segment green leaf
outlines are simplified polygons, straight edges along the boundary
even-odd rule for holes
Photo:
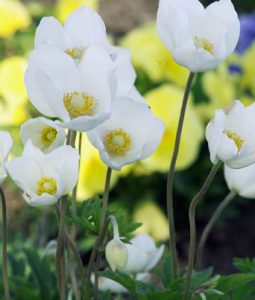
[[[219,280],[218,287],[217,285],[217,290],[219,290],[224,293],[230,292],[240,287],[241,286],[246,285],[254,281],[255,281],[255,274],[249,273],[244,273],[246,274],[240,273],[242,274],[235,274],[224,276],[222,276]]]
[[[248,258],[234,258],[234,259],[233,263],[235,267],[243,273],[255,273],[255,258],[252,259]]]

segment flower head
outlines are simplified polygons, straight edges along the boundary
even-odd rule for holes
[[[236,12],[230,0],[222,0],[214,2],[206,8],[197,0],[160,0],[157,18],[157,25],[159,36],[171,52],[176,62],[186,67],[193,72],[201,72],[215,67],[233,52],[239,39],[240,29],[240,23]]]
[[[12,147],[13,141],[9,133],[4,131],[0,131],[0,184],[3,182],[7,175],[5,169],[5,164],[6,164],[9,153]]]
[[[111,74],[113,74],[112,66],[112,62],[108,54],[102,49],[96,46],[90,46],[83,57],[78,66],[72,58],[62,51],[54,47],[45,45],[34,50],[30,56],[30,62],[25,77],[25,82],[31,102],[42,113],[48,116],[60,118],[63,122],[59,122],[59,126],[79,131],[85,131],[90,130],[110,117],[111,105],[113,94],[112,88],[113,84]]]
[[[22,125],[21,128],[20,135],[21,139],[24,144],[30,139],[35,146],[45,153],[49,152],[65,143],[66,134],[64,129],[57,126],[55,122],[42,117],[29,120]]]
[[[69,193],[73,189],[77,182],[78,178],[78,170],[79,156],[78,151],[70,146],[64,145],[55,149],[48,154],[45,154],[35,147],[30,140],[26,144],[23,153],[21,157],[15,158],[8,163],[6,167],[8,172],[14,181],[23,191],[24,198],[27,203],[33,206],[42,206],[55,204],[60,197]]]
[[[254,117],[255,113],[255,104],[245,107],[240,101],[236,100],[230,107],[225,110],[217,110],[214,119],[207,125],[206,132],[206,139],[207,139],[212,163],[216,163],[220,160],[226,163],[230,168],[241,168],[249,165],[255,162],[255,137],[253,133],[255,129],[255,121]]]
[[[88,137],[93,146],[94,146],[98,149],[101,159],[109,166],[113,169],[119,170],[123,166],[138,160],[144,159],[151,155],[157,148],[161,140],[164,130],[164,126],[162,121],[154,116],[147,105],[126,98],[122,98],[115,101],[112,106],[112,114],[111,118],[95,129],[89,132],[88,133]]]
[[[224,169],[224,175],[229,189],[236,192],[241,196],[245,198],[255,198],[255,179],[254,181],[255,173],[255,164],[250,165],[246,167],[238,169],[234,169],[230,168],[225,164]]]

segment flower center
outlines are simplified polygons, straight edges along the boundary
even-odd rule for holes
[[[238,150],[238,152],[240,151],[243,145],[244,141],[241,136],[240,136],[236,133],[229,130],[224,130],[224,132],[228,137],[234,141]]]
[[[195,46],[197,49],[201,49],[201,48],[205,50],[210,53],[212,53],[213,49],[214,49],[214,45],[208,41],[208,40],[204,38],[200,38],[196,36],[194,39]]]
[[[37,189],[36,191],[37,195],[42,195],[43,193],[47,193],[52,195],[56,194],[57,190],[57,184],[55,179],[54,178],[46,177],[42,177],[37,183]]]
[[[74,48],[70,48],[66,50],[65,49],[65,53],[66,53],[74,59],[81,59],[84,54],[85,50],[85,48],[81,47],[80,48],[76,47],[72,47]]]
[[[57,130],[55,128],[49,127],[45,127],[41,132],[41,141],[42,141],[44,145],[48,146],[52,144],[55,140],[57,135]]]
[[[117,156],[122,156],[130,149],[132,144],[132,140],[130,136],[122,129],[114,129],[116,130],[112,130],[107,133],[104,139],[104,145],[106,150],[110,155]]]
[[[91,116],[95,114],[96,105],[94,97],[90,96],[85,93],[73,92],[74,93],[69,93],[64,95],[64,104],[69,114],[72,119],[81,116]]]

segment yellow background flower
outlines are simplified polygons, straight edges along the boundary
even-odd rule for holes
[[[30,25],[31,19],[27,9],[22,3],[16,0],[0,0],[0,37],[4,38],[9,37],[15,34],[16,31],[21,29],[25,29]]]
[[[121,42],[121,45],[130,49],[132,53],[132,60],[135,67],[139,70],[145,72],[152,81],[156,81],[169,80],[176,84],[181,86],[185,86],[187,80],[188,74],[187,69],[176,64],[172,58],[170,52],[163,44],[159,38],[156,29],[155,24],[153,23],[136,29],[132,31],[123,38]]]
[[[145,97],[153,112],[165,122],[165,132],[160,146],[152,156],[142,162],[142,163],[148,170],[168,172],[170,156],[173,152],[173,151],[179,115],[183,94],[183,90],[175,86],[169,84],[165,84],[147,93]],[[190,99],[187,107],[186,118],[185,118],[179,153],[176,166],[176,170],[180,170],[186,168],[194,162],[198,154],[200,143],[203,137],[203,127],[201,121],[196,112],[192,104],[192,99]]]

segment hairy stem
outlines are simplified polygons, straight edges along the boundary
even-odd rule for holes
[[[88,266],[87,273],[87,290],[88,292],[89,283],[93,267],[96,257],[98,250],[101,246],[103,242],[106,230],[105,229],[106,220],[106,216],[108,204],[110,186],[111,172],[112,172],[111,168],[108,167],[107,172],[105,184],[103,200],[102,201],[101,213],[99,231],[98,235],[91,253]],[[87,296],[86,300],[89,300],[89,296]]]
[[[216,163],[218,164],[213,165],[209,174],[203,185],[200,190],[194,197],[191,202],[189,210],[189,214],[190,236],[189,253],[188,258],[188,264],[186,280],[185,289],[184,293],[183,300],[188,300],[189,298],[191,282],[192,272],[194,261],[196,245],[196,230],[195,215],[197,206],[203,198],[206,193],[211,185],[214,178],[217,172],[221,165],[221,162]]]
[[[167,210],[169,225],[169,230],[170,240],[169,238],[171,254],[172,262],[172,278],[176,278],[178,274],[178,257],[176,247],[176,240],[175,225],[173,207],[173,189],[174,175],[175,167],[178,155],[181,137],[185,114],[192,82],[195,74],[191,72],[188,78],[182,102],[181,112],[180,113],[177,131],[175,141],[174,149],[170,165],[169,172],[167,178]]]
[[[4,193],[1,187],[0,188],[0,193],[2,204],[2,268],[3,280],[4,284],[5,298],[6,300],[10,300],[10,294],[8,277],[7,262],[7,216],[6,201]]]
[[[201,267],[201,263],[204,251],[204,248],[209,235],[213,227],[219,218],[226,206],[233,200],[237,193],[235,191],[231,191],[224,199],[217,208],[210,219],[203,231],[198,244],[198,247],[196,259],[196,265],[197,269],[200,269]]]

